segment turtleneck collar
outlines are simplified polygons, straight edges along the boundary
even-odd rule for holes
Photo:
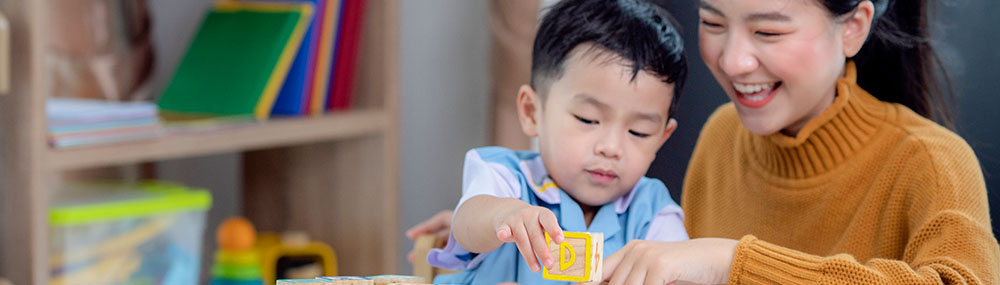
[[[759,166],[767,172],[779,177],[795,179],[811,177],[821,175],[837,167],[858,151],[874,137],[884,121],[888,106],[872,96],[857,85],[857,72],[854,62],[847,62],[844,76],[838,79],[836,89],[837,95],[832,105],[816,117],[811,120],[793,137],[785,135],[779,132],[768,136],[759,136],[746,131],[744,137],[748,151]]]

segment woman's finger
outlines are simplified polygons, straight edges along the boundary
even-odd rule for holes
[[[633,243],[627,243],[624,247],[615,253],[607,257],[603,262],[603,268],[602,270],[604,274],[603,281],[609,281],[613,276],[619,265],[628,252],[631,250]]]
[[[636,262],[632,263],[628,272],[628,277],[625,278],[625,284],[630,285],[653,284],[664,284],[662,283],[654,283],[652,279],[648,279],[646,278],[649,273],[646,266],[646,263],[640,262]]]
[[[641,253],[638,252],[633,252],[629,253],[622,254],[621,260],[617,262],[615,270],[609,272],[613,275],[610,281],[610,284],[618,285],[625,284],[626,280],[629,278],[632,273],[632,268],[635,262],[635,257]],[[620,251],[615,254],[622,253],[622,251]]]
[[[663,284],[659,283],[646,282],[651,280],[646,280],[647,273],[646,268],[642,264],[634,263],[633,266],[629,266],[630,269],[624,282],[624,284],[629,285],[654,284]]]

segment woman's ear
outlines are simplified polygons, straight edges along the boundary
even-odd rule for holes
[[[864,44],[871,30],[873,22],[874,10],[874,4],[870,1],[861,1],[844,24],[843,29],[843,49],[845,57],[850,58],[855,56]]]
[[[532,87],[528,85],[522,85],[519,89],[516,105],[518,116],[523,132],[530,137],[534,137],[538,135],[538,124],[541,114],[541,101],[538,95]]]

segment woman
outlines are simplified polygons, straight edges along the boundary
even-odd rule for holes
[[[977,159],[966,142],[931,119],[948,125],[950,118],[937,84],[939,66],[927,38],[926,0],[701,0],[699,36],[702,58],[733,103],[720,107],[704,126],[685,177],[682,205],[686,213],[685,224],[693,240],[673,243],[634,241],[605,261],[605,277],[613,284],[660,284],[680,280],[702,283],[768,284],[811,283],[867,284],[872,283],[913,284],[969,283],[994,284],[1000,282],[1000,251],[991,231],[985,184]]]

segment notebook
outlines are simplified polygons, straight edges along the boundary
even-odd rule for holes
[[[224,1],[218,3],[207,15],[173,77],[158,102],[161,112],[197,115],[250,116],[260,120],[268,118],[276,98],[303,38],[312,14],[312,4],[306,3],[242,2]]]
[[[316,116],[324,113],[327,105],[327,98],[330,88],[330,76],[333,70],[333,60],[334,49],[338,44],[337,34],[344,0],[326,0],[324,4],[324,8],[322,12],[323,24],[320,33],[320,44],[317,53],[314,77],[314,81],[311,90],[309,108],[309,114]]]
[[[283,85],[271,112],[272,115],[298,116],[306,114],[310,100],[307,92],[311,92],[312,78],[314,74],[313,70],[315,65],[315,54],[314,50],[318,48],[318,37],[322,22],[322,13],[317,11],[316,16],[311,19],[300,46]],[[271,0],[275,1],[298,2],[307,2],[313,4],[317,10],[322,9],[322,4],[327,0]]]
[[[328,95],[327,110],[342,110],[350,107],[355,85],[355,81],[359,51],[363,26],[366,2],[365,0],[344,0],[345,2],[340,29],[334,64],[334,71],[330,78],[332,85]]]

